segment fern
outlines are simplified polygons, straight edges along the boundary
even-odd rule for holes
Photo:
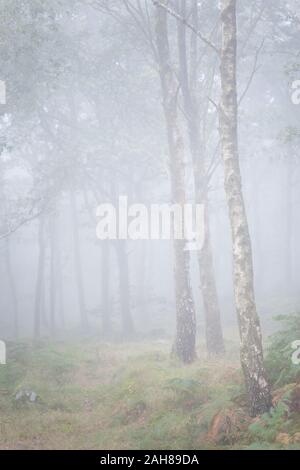
[[[281,315],[275,318],[278,321],[282,323],[283,328],[272,336],[268,349],[266,359],[266,365],[270,381],[274,387],[280,387],[290,383],[295,382],[300,378],[300,366],[293,364],[292,359],[293,350],[291,346],[292,342],[299,339],[300,341],[300,313],[296,313],[289,315]]]

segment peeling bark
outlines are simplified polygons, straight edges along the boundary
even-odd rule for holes
[[[269,410],[271,405],[270,389],[266,377],[263,360],[263,354],[262,339],[260,323],[256,308],[253,280],[253,271],[251,243],[242,190],[238,148],[238,128],[237,121],[238,113],[236,75],[236,51],[237,47],[236,30],[236,0],[222,0],[221,7],[222,40],[221,61],[221,100],[219,114],[221,146],[221,151],[224,164],[225,180],[225,189],[231,226],[233,247],[233,262],[235,301],[238,318],[241,343],[241,362],[243,370],[251,415],[256,416]]]

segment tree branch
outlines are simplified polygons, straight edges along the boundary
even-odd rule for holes
[[[265,37],[262,41],[262,42],[256,51],[255,55],[254,60],[253,68],[244,91],[241,95],[238,101],[238,106],[240,105],[247,93],[250,87],[256,72],[259,68],[258,66],[257,68],[257,63],[259,55],[264,45],[265,39]]]
[[[157,0],[152,0],[152,1],[155,7],[156,6],[166,10],[168,14],[172,16],[183,23],[188,28],[195,33],[196,36],[202,40],[202,42],[203,42],[217,53],[218,57],[220,55],[220,51],[213,43],[203,36],[201,32],[198,30],[192,25],[184,18],[176,12],[167,6],[161,3]]]

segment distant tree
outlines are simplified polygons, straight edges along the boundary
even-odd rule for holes
[[[159,69],[163,101],[163,108],[166,122],[170,162],[172,201],[183,207],[186,201],[185,177],[184,162],[185,160],[183,140],[178,119],[177,103],[178,97],[178,89],[179,85],[171,64],[169,45],[167,18],[166,9],[156,8],[156,42],[158,54]],[[174,350],[177,356],[184,362],[188,363],[193,361],[196,355],[195,346],[196,325],[195,318],[195,311],[192,291],[190,282],[189,265],[189,252],[185,250],[185,240],[174,239],[174,245],[175,267],[174,266],[175,284],[176,306],[176,337],[174,346]]]
[[[199,97],[198,72],[201,55],[205,54],[206,45],[201,43],[202,48],[197,45],[197,37],[193,34],[190,49],[187,45],[186,28],[182,20],[178,18],[177,25],[179,68],[179,77],[181,90],[183,98],[183,107],[187,125],[190,147],[193,163],[193,169],[196,203],[204,205],[205,236],[203,246],[198,255],[198,259],[200,272],[201,290],[204,308],[207,351],[209,355],[219,355],[224,353],[224,343],[214,269],[210,230],[210,218],[208,204],[208,152],[205,134],[203,121],[207,119],[208,106],[204,102],[203,96]],[[194,2],[191,8],[190,19],[196,31],[199,27],[198,3]],[[177,5],[177,12],[183,20],[188,16],[186,0],[178,0]],[[207,87],[206,81],[203,87]]]

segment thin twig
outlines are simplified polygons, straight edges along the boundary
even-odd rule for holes
[[[262,41],[261,45],[259,47],[256,51],[254,61],[253,68],[251,73],[244,91],[241,95],[238,101],[238,106],[240,105],[247,93],[250,87],[254,77],[256,73],[260,66],[257,67],[257,63],[259,55],[264,45],[265,39],[265,37]]]

